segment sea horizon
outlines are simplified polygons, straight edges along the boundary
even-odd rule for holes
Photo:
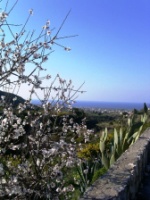
[[[147,107],[150,107],[150,103],[149,103],[143,102],[144,103],[140,102],[117,102],[101,101],[95,101],[81,100],[77,100],[72,106],[77,108],[81,108],[85,109],[89,108],[90,109],[104,109],[108,110],[106,109],[124,110],[131,110],[135,109],[139,110],[143,108],[144,104],[145,103],[146,103]],[[31,103],[38,105],[40,104],[40,101],[35,99],[31,101],[33,102]]]

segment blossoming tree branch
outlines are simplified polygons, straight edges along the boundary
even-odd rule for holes
[[[83,142],[87,142],[92,132],[88,130],[85,124],[85,119],[81,120],[81,123],[76,123],[74,119],[74,113],[72,109],[72,105],[78,94],[84,92],[81,90],[82,84],[79,88],[75,89],[70,79],[67,83],[58,73],[52,80],[51,74],[40,75],[45,71],[44,64],[49,58],[49,56],[53,51],[53,46],[58,45],[66,51],[70,51],[71,49],[59,43],[58,40],[76,36],[59,36],[65,22],[68,17],[70,12],[66,16],[57,32],[53,36],[53,30],[50,26],[50,20],[46,21],[39,35],[36,36],[35,31],[29,32],[26,30],[26,26],[29,21],[33,13],[32,9],[29,10],[28,17],[23,25],[11,22],[9,16],[14,12],[16,5],[20,1],[0,0],[6,5],[0,9],[0,91],[2,92],[0,98],[0,199],[72,199],[72,195],[76,187],[87,184],[84,176],[79,169],[82,161],[77,157],[77,149],[82,145],[76,143],[77,139],[82,138]],[[28,98],[16,104],[20,88],[25,84],[30,88],[27,92]],[[41,102],[40,106],[36,106],[31,103],[33,95]],[[79,174],[74,177],[71,171],[77,166]],[[20,29],[17,33],[13,30],[16,26]],[[43,95],[39,95],[39,91],[43,91]],[[46,86],[42,83],[46,80]],[[81,191],[84,191],[84,186]],[[72,176],[70,179],[66,178]]]

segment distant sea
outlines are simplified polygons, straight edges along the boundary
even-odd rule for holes
[[[107,109],[122,110],[131,110],[135,109],[139,110],[143,108],[144,103],[136,103],[120,102],[108,102],[92,101],[75,101],[77,102],[73,104],[73,107],[80,108],[101,109],[105,110],[103,109],[109,110]],[[38,105],[41,103],[37,100],[32,100],[32,103]],[[147,106],[150,107],[150,103],[148,103]]]

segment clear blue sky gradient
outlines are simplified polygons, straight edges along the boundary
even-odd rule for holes
[[[51,28],[55,28],[57,30],[70,8],[71,12],[59,36],[71,35],[78,34],[78,37],[67,39],[60,41],[61,44],[71,47],[72,51],[68,52],[64,51],[62,48],[54,47],[56,50],[50,57],[49,61],[44,65],[48,68],[48,72],[54,76],[58,73],[67,80],[72,79],[73,82],[76,88],[85,81],[85,83],[82,89],[87,91],[87,92],[79,96],[79,100],[85,100],[115,102],[150,102],[150,0],[34,0],[30,1],[24,0],[19,0],[18,4],[11,16],[11,20],[19,24],[24,22],[28,14],[28,10],[33,7],[34,13],[28,27],[29,30],[35,29],[38,33],[49,18],[51,22]]]

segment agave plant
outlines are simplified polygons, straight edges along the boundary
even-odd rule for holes
[[[142,132],[144,124],[145,124],[148,118],[148,116],[146,112],[141,116],[140,122],[138,123],[139,124],[135,123],[135,115],[133,115],[133,117],[128,119],[127,123],[127,127],[124,129],[122,126],[118,131],[116,130],[118,129],[114,128],[113,136],[113,140],[109,142],[109,145],[107,145],[108,141],[108,131],[106,127],[104,131],[103,131],[101,135],[100,140],[99,146],[101,154],[101,161],[105,168],[108,169],[120,156],[125,150],[129,148],[130,144],[131,145],[138,139]]]

